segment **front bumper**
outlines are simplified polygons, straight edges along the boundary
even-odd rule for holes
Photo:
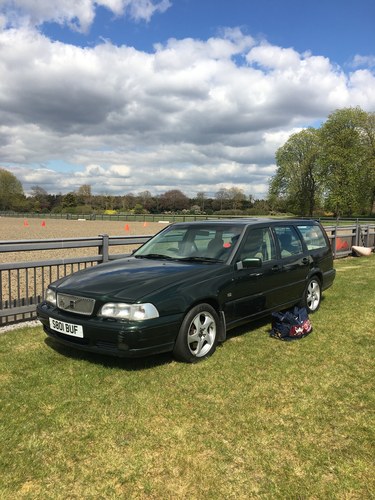
[[[37,306],[37,318],[42,323],[45,333],[59,343],[79,350],[125,358],[141,357],[166,352],[172,351],[181,324],[183,319],[183,315],[176,315],[139,322],[119,321],[106,318],[90,317],[68,314],[43,302]],[[83,329],[83,338],[79,338],[56,331],[50,328],[49,318],[76,325],[81,325]]]

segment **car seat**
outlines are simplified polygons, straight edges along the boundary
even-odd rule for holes
[[[210,241],[207,246],[207,251],[208,257],[217,258],[220,253],[223,249],[224,241],[222,238],[221,234],[216,234],[215,238]]]

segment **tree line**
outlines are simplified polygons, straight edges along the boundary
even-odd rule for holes
[[[129,193],[121,196],[105,195],[94,195],[90,184],[81,185],[76,191],[65,194],[48,194],[42,186],[34,185],[29,196],[25,195],[20,181],[6,169],[0,167],[0,211],[55,213],[158,213],[169,212],[203,214],[225,214],[252,215],[275,213],[291,213],[303,216],[333,215],[337,217],[359,215],[369,215],[375,211],[375,113],[368,113],[357,107],[338,110],[329,115],[327,120],[318,129],[308,128],[292,135],[276,152],[277,171],[270,181],[267,199],[256,199],[251,195],[246,196],[242,189],[236,187],[219,189],[212,198],[200,191],[191,199],[180,190],[173,189],[156,196],[147,190],[135,194]]]
[[[265,200],[254,200],[252,196],[246,196],[241,188],[233,187],[228,189],[224,188],[216,192],[214,197],[209,197],[203,192],[198,192],[195,197],[189,198],[181,190],[173,189],[159,195],[153,195],[147,190],[137,193],[128,193],[121,196],[105,195],[93,195],[91,185],[85,184],[79,187],[77,191],[61,194],[50,194],[39,185],[32,186],[30,196],[25,196],[21,182],[10,172],[0,167],[0,211],[48,213],[74,213],[78,214],[97,213],[134,213],[138,214],[172,212],[176,213],[215,214],[266,213],[271,209]]]
[[[311,216],[322,211],[328,212],[335,216],[369,215],[375,211],[375,113],[368,113],[357,107],[338,110],[329,115],[325,123],[318,129],[308,128],[290,136],[286,143],[276,151],[277,171],[270,184],[268,200],[273,208],[280,211],[287,209],[298,214]]]

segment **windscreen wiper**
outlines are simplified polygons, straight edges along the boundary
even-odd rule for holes
[[[133,256],[136,258],[155,259],[170,260],[174,260],[176,259],[172,257],[167,255],[154,253],[150,253],[148,254],[137,255]]]
[[[177,259],[180,261],[187,261],[206,262],[222,262],[222,260],[220,259],[210,257],[198,256],[192,256],[188,257],[185,257]]]

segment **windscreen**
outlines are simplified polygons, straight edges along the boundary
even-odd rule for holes
[[[211,225],[187,224],[181,225],[171,226],[154,237],[133,254],[137,257],[169,258],[178,259],[195,259],[219,261],[224,261],[228,259],[243,229],[243,226],[235,225]]]

